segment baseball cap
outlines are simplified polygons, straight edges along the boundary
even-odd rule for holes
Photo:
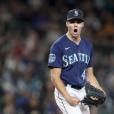
[[[85,20],[84,14],[82,10],[78,9],[72,9],[74,10],[69,10],[67,16],[67,21],[71,20],[72,19],[79,19],[83,21]]]

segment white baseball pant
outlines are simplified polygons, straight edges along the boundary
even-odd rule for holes
[[[64,114],[90,114],[90,111],[88,106],[83,104],[84,103],[79,103],[78,105],[72,106],[68,103],[58,90],[55,88],[54,95],[55,93],[55,99],[58,106],[62,112]],[[86,94],[84,86],[83,88],[79,90],[73,88],[72,89],[70,85],[68,85],[67,84],[66,89],[70,95],[75,97],[81,100],[83,99]]]

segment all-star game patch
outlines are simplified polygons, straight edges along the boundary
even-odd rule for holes
[[[56,57],[56,55],[51,53],[50,55],[49,53],[49,63],[51,63],[55,61]]]

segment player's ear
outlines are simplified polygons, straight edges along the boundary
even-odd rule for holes
[[[68,21],[66,21],[66,27],[68,27]]]

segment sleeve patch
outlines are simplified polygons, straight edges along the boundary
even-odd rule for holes
[[[56,55],[52,53],[50,54],[49,55],[49,63],[51,63],[55,62],[56,58]]]

